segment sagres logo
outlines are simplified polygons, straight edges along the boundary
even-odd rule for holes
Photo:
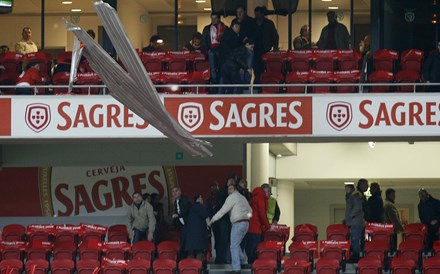
[[[344,102],[333,102],[328,104],[327,111],[327,121],[331,127],[332,127],[336,130],[340,131],[346,128],[351,123],[352,119],[352,107],[350,103]]]
[[[39,132],[43,131],[50,123],[51,117],[50,106],[45,104],[40,103],[36,103],[34,104],[29,104],[26,109],[26,115],[25,113],[26,123],[29,128],[38,133]]]
[[[187,102],[189,103],[184,103],[179,105],[178,114],[178,120],[179,122],[187,131],[192,132],[200,127],[203,121],[204,117],[203,108],[202,104],[193,102]]]

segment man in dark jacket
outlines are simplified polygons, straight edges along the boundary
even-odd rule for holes
[[[333,11],[329,11],[327,14],[328,24],[323,28],[319,39],[317,43],[318,49],[350,49],[350,36],[347,27],[337,21],[337,14]]]
[[[418,190],[420,201],[418,207],[418,211],[420,220],[422,224],[425,224],[428,229],[426,249],[426,251],[430,251],[432,249],[433,243],[437,236],[438,231],[440,224],[440,201],[434,198],[430,195],[426,189],[422,188]]]
[[[174,214],[172,215],[173,223],[177,228],[181,229],[181,240],[182,238],[181,244],[180,257],[183,258],[187,256],[184,250],[184,246],[183,235],[185,235],[185,230],[186,224],[188,220],[189,211],[191,207],[191,203],[188,197],[181,194],[181,189],[177,186],[172,189],[172,195],[174,199]]]
[[[227,28],[224,23],[220,19],[220,15],[215,13],[211,13],[211,24],[205,26],[202,32],[202,44],[207,47],[208,53],[208,59],[210,67],[211,79],[211,84],[218,84],[220,80],[220,73],[219,54],[220,43],[224,33]]]
[[[249,68],[246,63],[246,52],[242,44],[239,36],[240,28],[240,23],[237,21],[233,21],[230,28],[226,30],[221,41],[220,49],[221,71],[221,75],[220,84],[243,84],[243,75],[245,71]],[[242,93],[242,88],[221,87],[219,91],[220,94],[235,94]]]
[[[429,55],[425,62],[424,67],[424,78],[427,83],[440,83],[440,42],[438,42],[436,50],[432,51]],[[440,91],[440,86],[430,86],[427,90],[432,92],[436,91]]]
[[[381,196],[381,190],[379,185],[377,182],[373,182],[370,186],[370,192],[372,196],[368,199],[365,220],[368,222],[383,223],[384,221],[384,211],[383,200]]]
[[[255,78],[254,80],[254,84],[259,84],[261,74],[264,70],[264,65],[262,61],[262,55],[267,52],[271,50],[279,50],[279,36],[277,31],[273,22],[265,17],[267,10],[265,6],[259,6],[255,8],[256,34],[254,52],[253,66]]]

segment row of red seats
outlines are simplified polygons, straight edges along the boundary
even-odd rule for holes
[[[335,71],[360,70],[361,66],[362,56],[357,50],[302,50],[298,51],[278,51],[265,53],[262,57],[264,62],[266,71],[282,73],[285,71],[308,71],[311,69],[329,71]],[[397,68],[397,61],[399,58],[398,52],[386,49],[378,50],[373,53],[373,62],[374,70],[380,70],[394,72]],[[400,55],[400,63],[402,70],[409,70],[420,71],[424,57],[424,52],[416,49],[404,50]]]
[[[316,93],[329,93],[333,92],[340,93],[352,93],[357,92],[358,85],[354,85],[359,82],[361,76],[359,70],[345,71],[318,71],[312,70],[303,72],[297,71],[287,73],[285,77],[281,73],[265,72],[261,75],[261,84],[298,84],[303,85],[308,83],[313,84],[329,84],[333,83],[340,84],[354,84],[343,86],[326,86],[312,87],[308,90],[303,87],[288,86],[284,87],[262,87],[262,93],[279,93],[285,90],[286,93],[303,93],[307,92]],[[395,73],[384,71],[373,71],[368,77],[368,83],[380,84],[381,83],[406,83],[413,84],[421,82],[418,72],[410,70],[405,70]],[[414,85],[399,85],[395,87],[390,86],[373,86],[369,87],[369,92],[375,93],[394,92],[414,92]]]
[[[26,274],[47,274],[50,270],[52,274],[71,274],[76,270],[76,274],[142,274],[149,273],[152,268],[154,273],[169,274],[183,273],[186,274],[200,274],[204,269],[201,261],[196,259],[187,258],[182,260],[178,263],[170,259],[157,259],[151,264],[149,260],[136,259],[128,261],[114,260],[104,258],[101,263],[98,261],[89,259],[79,260],[76,264],[70,260],[55,260],[50,263],[44,260],[30,260],[25,265]],[[23,269],[23,263],[18,260],[11,259],[0,262],[0,273],[11,274],[21,274]]]
[[[140,55],[141,60],[144,66],[148,72],[157,72],[168,71],[172,72],[197,71],[203,71],[209,68],[209,64],[204,54],[198,52],[182,51],[170,51],[164,52],[159,51],[155,52],[141,52]]]

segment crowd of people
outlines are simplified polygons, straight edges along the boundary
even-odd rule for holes
[[[398,238],[398,234],[403,233],[404,227],[398,211],[395,205],[396,199],[396,189],[388,188],[385,192],[385,203],[382,199],[380,185],[376,182],[369,184],[366,179],[360,179],[355,188],[354,184],[349,184],[345,185],[345,193],[346,207],[344,223],[350,228],[350,262],[356,262],[359,260],[364,240],[363,234],[366,222],[373,223],[388,223],[394,225],[394,232],[392,235],[390,249],[393,252],[397,250]],[[420,200],[418,206],[418,213],[421,223],[425,225],[427,229],[427,237],[425,249],[428,252],[432,250],[434,241],[439,239],[438,231],[440,226],[440,201],[432,197],[425,188],[421,188],[418,192]],[[365,194],[369,187],[371,196],[367,199]]]
[[[190,198],[182,194],[181,188],[177,186],[172,189],[172,196],[174,200],[174,205],[172,217],[174,227],[180,231],[180,258],[188,257],[201,259],[205,258],[211,242],[211,234],[214,239],[215,259],[215,264],[231,264],[233,272],[239,273],[243,267],[249,267],[256,258],[256,247],[262,240],[263,233],[270,229],[270,225],[278,223],[280,216],[280,211],[276,199],[271,196],[271,186],[266,183],[250,192],[247,187],[246,179],[238,179],[235,174],[230,174],[224,186],[219,187],[217,182],[212,183],[210,187],[210,193],[205,203],[202,195],[196,194],[191,202]],[[161,219],[160,206],[150,204],[147,195],[143,201],[141,194],[136,192],[132,196],[133,202],[128,211],[128,227],[130,238],[133,243],[141,240],[158,241],[158,225]]]

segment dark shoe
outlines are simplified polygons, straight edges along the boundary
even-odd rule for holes
[[[251,269],[252,267],[252,265],[250,264],[242,264],[241,267],[243,269]]]

